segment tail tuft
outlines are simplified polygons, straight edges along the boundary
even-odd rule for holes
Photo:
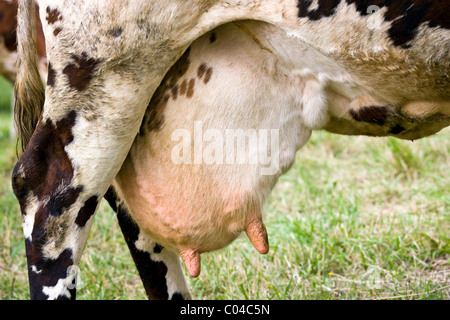
[[[17,79],[14,86],[15,105],[14,106],[14,121],[18,135],[18,142],[20,142],[22,151],[26,148],[35,129],[42,111],[45,99],[45,90],[38,69],[36,44],[35,5],[33,0],[19,0],[17,18],[17,40],[18,44],[17,73]]]

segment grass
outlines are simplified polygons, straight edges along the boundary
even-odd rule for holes
[[[316,132],[309,143],[298,153],[296,164],[279,182],[265,206],[265,219],[271,245],[271,251],[265,256],[258,255],[245,237],[240,237],[228,248],[202,256],[202,272],[199,278],[188,280],[194,298],[199,299],[430,299],[437,300],[450,298],[450,221],[449,148],[450,128],[437,135],[414,142],[402,141],[391,138],[348,137]],[[103,202],[95,220],[81,264],[82,288],[77,292],[78,299],[145,299],[143,288],[112,212]],[[15,160],[15,144],[8,138],[10,119],[9,105],[10,89],[5,83],[0,83],[0,212],[0,299],[28,299],[28,289],[25,252],[18,205],[11,191],[10,176]]]

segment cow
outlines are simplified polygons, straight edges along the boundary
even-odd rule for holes
[[[4,0],[0,0],[0,74],[13,85],[16,79],[16,75],[17,71],[16,67],[17,51],[16,30],[17,22],[17,0],[12,0],[8,1]],[[47,77],[47,66],[45,46],[45,41],[39,16],[36,13],[36,37],[39,71],[43,82]],[[10,128],[10,136],[14,138],[16,134],[13,121]],[[11,105],[13,111],[14,102]]]
[[[79,263],[98,203],[104,196],[114,210],[149,297],[153,299],[190,299],[179,257],[183,260],[191,277],[200,274],[200,254],[225,247],[244,230],[259,253],[265,253],[270,249],[260,207],[280,176],[289,169],[296,153],[308,140],[313,129],[348,135],[391,136],[402,139],[414,140],[434,134],[450,124],[449,77],[450,24],[446,16],[448,5],[445,1],[335,0],[205,0],[181,1],[45,0],[37,1],[46,41],[48,64],[47,86],[44,93],[37,66],[33,27],[34,7],[32,1],[20,0],[18,19],[18,77],[15,87],[16,103],[15,110],[23,151],[12,173],[12,187],[21,207],[26,247],[31,299],[75,299],[74,274],[67,271]],[[271,130],[275,143],[265,140],[257,144],[270,152],[274,166],[266,167],[266,161],[220,162],[220,148],[227,144],[218,137],[232,129]],[[206,164],[204,155],[179,155],[196,144],[195,131],[199,126],[210,133],[209,140],[217,140]],[[254,152],[253,143],[243,144]]]

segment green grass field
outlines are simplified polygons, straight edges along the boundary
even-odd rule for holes
[[[265,206],[265,220],[271,245],[271,251],[263,257],[255,251],[246,237],[242,236],[226,249],[202,255],[202,271],[199,278],[188,280],[194,299],[450,299],[450,169],[450,127],[437,135],[414,142],[396,140],[392,138],[347,137],[316,132],[309,143],[298,153],[296,164],[279,182]],[[81,287],[77,294],[77,299],[145,299],[144,290],[112,212],[103,201],[97,214],[81,264]],[[10,113],[9,109],[10,89],[6,83],[0,82],[0,299],[28,299],[28,290],[26,261],[19,208],[10,186],[10,175],[15,162],[15,143],[9,139]]]

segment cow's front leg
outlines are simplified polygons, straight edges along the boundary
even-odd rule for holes
[[[146,22],[153,20],[153,10],[144,2],[135,2],[128,7],[116,2],[97,1],[84,5],[77,1],[67,1],[63,3],[51,1],[40,2],[40,11],[48,52],[48,77],[45,92],[45,103],[41,112],[42,88],[35,57],[34,33],[29,22],[34,20],[33,1],[21,0],[19,4],[18,23],[19,75],[16,85],[16,102],[15,112],[19,136],[26,147],[13,172],[13,188],[21,206],[26,243],[31,299],[75,298],[74,278],[73,271],[80,260],[98,202],[105,194],[120,169],[138,131],[150,99],[168,69],[182,53],[183,47],[169,47],[169,35],[162,37],[151,37]],[[40,116],[36,127],[33,115]],[[29,132],[34,133],[29,141]]]
[[[141,230],[130,215],[124,202],[120,199],[112,186],[105,195],[106,199],[115,213],[121,229],[130,251],[144,286],[148,298],[153,300],[182,299],[184,300],[192,298],[186,284],[185,278],[178,255],[164,248],[155,242]]]

